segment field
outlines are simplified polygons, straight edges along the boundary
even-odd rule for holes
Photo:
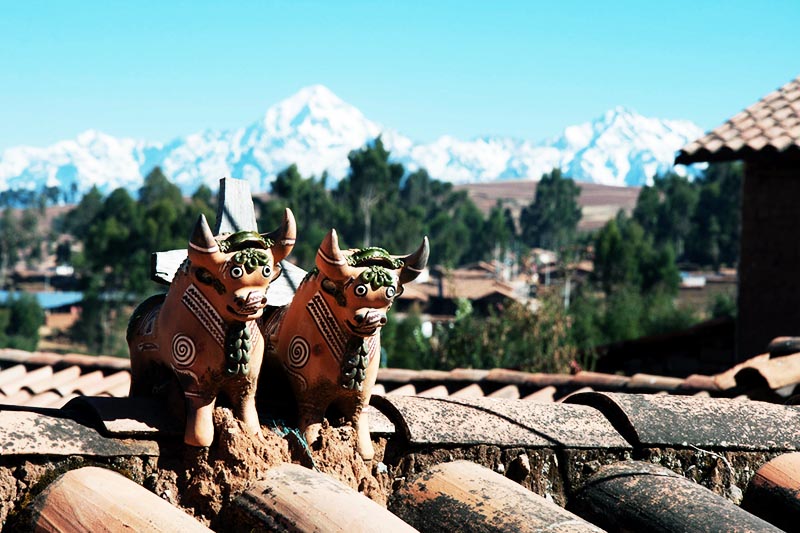
[[[589,183],[577,183],[581,189],[579,203],[583,211],[583,218],[579,224],[579,230],[593,230],[601,227],[621,209],[629,214],[635,206],[640,187],[623,187],[607,186]],[[534,197],[537,182],[520,180],[490,183],[473,184],[456,186],[456,190],[466,190],[470,197],[484,214],[488,213],[498,200],[502,200],[504,206],[510,208],[514,217],[518,219],[521,209],[530,204]]]

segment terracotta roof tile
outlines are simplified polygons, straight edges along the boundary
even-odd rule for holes
[[[431,388],[420,391],[417,394],[417,396],[424,397],[447,397],[449,394],[447,388],[443,385],[438,385]]]
[[[49,366],[44,366],[34,370],[26,372],[25,375],[16,380],[6,383],[0,387],[0,391],[9,396],[15,393],[24,387],[31,385],[35,386],[36,384],[51,378],[53,374],[53,369]]]
[[[676,157],[676,163],[683,164],[705,161],[745,159],[764,150],[771,150],[779,153],[800,155],[800,134],[794,129],[800,119],[800,77],[798,77],[733,117],[724,124],[683,148]]]
[[[691,481],[665,468],[642,462],[630,461],[602,467],[578,492],[568,508],[583,518],[612,531],[724,531],[729,533],[746,532],[780,532],[777,528],[739,508],[730,501]]]
[[[24,365],[18,364],[0,371],[0,390],[9,384],[13,385],[17,381],[23,378],[27,371],[26,367]]]
[[[192,532],[206,532],[211,531],[193,518],[129,479],[113,471],[96,467],[85,467],[65,473],[46,488],[32,504],[32,523],[28,524],[34,531],[55,531],[67,533],[89,531],[136,531],[169,532],[181,531]]]
[[[750,484],[742,502],[742,507],[773,524],[787,531],[795,530],[800,520],[800,453],[795,452],[781,455],[764,464],[756,473]]]
[[[32,398],[32,394],[26,390],[18,390],[12,394],[8,396],[4,397],[2,401],[10,405],[24,405]]]
[[[552,531],[578,533],[603,531],[550,501],[524,488],[513,481],[482,466],[466,461],[456,461],[435,466],[426,471],[414,481],[405,485],[395,494],[390,503],[390,509],[401,518],[422,531],[477,531],[489,533],[513,532],[526,533]]]
[[[295,464],[284,464],[269,470],[264,480],[255,482],[250,488],[235,499],[230,514],[229,521],[232,530],[245,531],[315,531],[364,533],[379,530],[383,532],[412,532],[416,530],[380,505],[331,477]]]
[[[662,391],[676,390],[683,384],[684,380],[680,378],[650,375],[648,374],[639,373],[632,376],[627,386],[632,389],[652,389]]]
[[[754,366],[769,360],[770,356],[767,352],[766,354],[761,354],[736,365],[724,372],[717,374],[713,378],[719,389],[724,390],[731,389],[736,386],[735,376],[741,369]]]
[[[74,382],[62,385],[56,389],[59,393],[66,394],[72,391],[85,395],[93,395],[102,390],[102,384],[104,380],[103,371],[97,370],[86,374],[84,374]]]
[[[110,457],[125,455],[145,455],[156,456],[160,453],[156,442],[144,440],[128,440],[103,437],[94,429],[63,416],[51,416],[29,411],[16,411],[0,410],[0,456],[19,455],[80,455]]]
[[[800,434],[796,429],[800,424],[800,409],[756,401],[740,402],[728,399],[668,395],[660,396],[636,394],[602,393],[591,392],[572,396],[566,402],[592,406],[602,411],[615,427],[619,429],[627,440],[636,446],[706,447],[723,448],[733,445],[738,449],[759,450],[781,450],[788,451],[800,449]]]
[[[529,401],[542,403],[555,402],[554,398],[556,393],[556,388],[553,386],[547,386],[522,398],[525,401]]]
[[[625,449],[630,446],[599,411],[585,406],[558,404],[544,404],[528,401],[485,398],[476,399],[454,398],[425,398],[393,396],[373,397],[372,404],[386,414],[405,435],[408,442],[415,444],[467,445],[486,444],[509,446],[585,448],[591,447]]]
[[[387,393],[387,396],[412,396],[416,394],[416,389],[412,384],[407,384],[392,390]]]
[[[490,398],[511,399],[515,400],[520,398],[520,394],[518,388],[514,385],[508,385],[491,393],[486,396]]]
[[[782,388],[800,383],[800,353],[791,355],[766,359],[753,362],[753,364],[741,369],[735,374],[734,379],[738,386],[747,388],[747,381],[751,376],[756,375],[772,390],[777,390]]]
[[[41,352],[30,353],[18,350],[5,349],[0,351],[0,403],[46,407],[60,407],[75,395],[96,395],[127,396],[129,387],[130,373],[128,359],[103,356],[91,356],[76,354],[63,355]]]
[[[81,367],[74,365],[54,373],[48,381],[42,381],[28,386],[31,391],[36,394],[40,394],[46,391],[54,389],[67,383],[73,382],[79,378],[81,374]]]
[[[58,393],[54,391],[48,391],[37,394],[24,403],[19,405],[24,405],[30,407],[42,407],[55,408],[64,404],[66,399]]]
[[[452,397],[459,398],[470,398],[483,397],[484,395],[483,391],[479,385],[475,383],[471,384],[458,390],[451,394]]]
[[[656,393],[665,391],[674,394],[695,394],[704,390],[715,396],[745,392],[755,398],[782,401],[780,396],[768,397],[754,389],[743,390],[736,376],[743,368],[754,367],[764,378],[757,386],[768,392],[800,382],[800,354],[782,360],[763,354],[716,376],[693,375],[684,379],[641,374],[630,377],[596,372],[580,371],[573,375],[532,373],[503,369],[482,370],[470,369],[455,369],[451,371],[380,369],[375,395],[451,395],[473,397],[500,395],[509,398],[523,398],[535,401],[555,401],[588,387],[595,391],[642,392]],[[47,353],[30,353],[17,350],[0,350],[0,403],[9,403],[9,398],[23,389],[33,394],[13,397],[13,403],[37,406],[60,407],[75,395],[90,395],[120,397],[127,396],[130,378],[129,361],[123,358],[101,357],[71,354],[65,356]],[[737,377],[740,381],[746,373]]]

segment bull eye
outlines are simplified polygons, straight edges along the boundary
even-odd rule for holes
[[[272,272],[271,268],[269,265],[265,265],[262,269],[262,274],[265,278],[269,278]]]
[[[363,297],[367,295],[368,289],[366,285],[364,284],[360,284],[355,287],[354,292],[358,297]]]
[[[232,278],[236,279],[241,278],[244,274],[244,270],[242,266],[237,265],[232,268],[231,267],[230,273]]]
[[[389,298],[393,298],[396,294],[396,289],[392,286],[390,286],[386,288],[386,297]]]

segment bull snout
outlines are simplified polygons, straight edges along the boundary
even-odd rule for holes
[[[352,321],[348,321],[348,325],[354,334],[365,337],[375,334],[380,328],[386,324],[387,318],[385,313],[374,309],[361,309],[354,314]]]
[[[386,314],[372,309],[359,310],[354,316],[354,320],[357,325],[364,327],[380,327],[386,324],[387,320]]]
[[[263,308],[267,304],[266,292],[262,291],[250,291],[247,296],[237,295],[234,297],[235,309],[237,313],[245,315],[253,314]]]

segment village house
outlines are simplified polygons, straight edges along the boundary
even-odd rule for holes
[[[763,98],[706,135],[683,148],[675,159],[678,164],[744,160],[745,172],[742,195],[741,249],[739,263],[737,345],[737,357],[742,360],[761,352],[772,338],[781,335],[792,335],[800,332],[800,290],[795,267],[800,261],[800,241],[795,233],[800,224],[800,210],[796,207],[800,194],[800,76]]]

